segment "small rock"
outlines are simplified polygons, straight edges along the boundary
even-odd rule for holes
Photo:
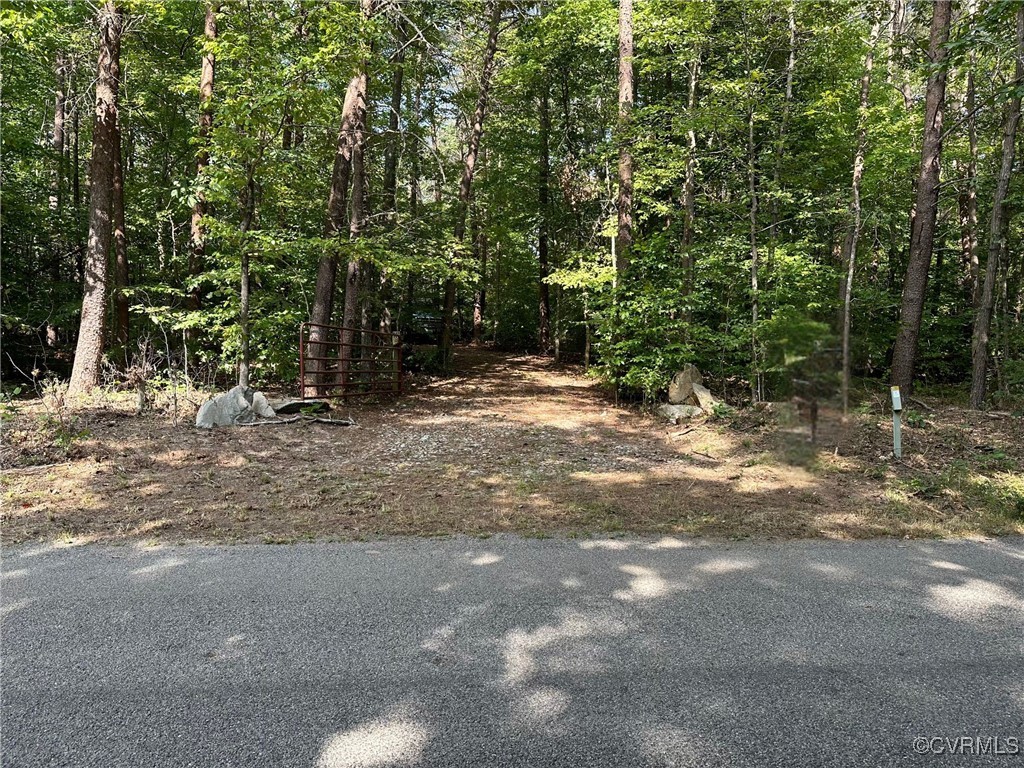
[[[697,406],[682,404],[662,404],[656,409],[656,413],[673,423],[677,424],[681,421],[692,419],[704,415],[704,410]]]
[[[697,367],[691,364],[686,364],[683,369],[674,376],[669,386],[668,397],[670,404],[682,404],[687,402],[693,394],[695,385],[701,385],[703,381],[702,375]]]

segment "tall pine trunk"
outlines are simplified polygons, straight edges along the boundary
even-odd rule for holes
[[[988,249],[984,280],[978,300],[972,338],[972,370],[970,404],[973,409],[982,409],[985,400],[988,357],[989,336],[995,297],[996,280],[999,272],[999,256],[1005,242],[1007,225],[1006,200],[1014,164],[1016,137],[1021,115],[1020,85],[1024,85],[1024,4],[1019,4],[1016,16],[1017,47],[1016,51],[1015,82],[1017,89],[1009,104],[1003,131],[1001,165],[994,196],[989,229]]]
[[[491,84],[494,74],[500,17],[500,1],[491,0],[489,7],[488,35],[481,69],[480,88],[472,120],[460,184],[454,231],[454,236],[457,249],[461,247],[465,239],[469,207],[477,158],[480,150]],[[438,353],[438,365],[446,371],[451,366],[454,315],[457,285],[454,276],[449,276],[445,281],[444,302],[441,336]],[[451,267],[455,266],[458,254],[452,254]]]
[[[105,335],[108,274],[112,228],[112,205],[115,153],[119,151],[117,144],[117,93],[119,85],[116,75],[123,27],[123,12],[112,0],[108,0],[98,11],[97,17],[100,37],[95,98],[95,113],[92,154],[90,164],[90,193],[88,251],[84,266],[84,294],[79,333],[69,389],[70,396],[87,393],[99,384]]]
[[[363,58],[356,81],[353,129],[351,140],[351,173],[352,183],[349,225],[349,240],[354,241],[360,237],[365,226],[367,215],[365,160],[365,149],[367,129],[368,88],[369,84],[368,61]],[[347,267],[340,339],[341,343],[339,369],[343,387],[347,387],[353,354],[352,347],[359,318],[359,306],[362,264],[356,256],[350,256]]]
[[[359,69],[354,73],[347,86],[336,143],[324,229],[326,238],[347,239],[349,230],[348,195],[352,172],[353,139],[356,134],[360,101],[365,110],[365,91],[360,96],[360,89],[364,87],[362,62]],[[324,254],[319,260],[310,319],[309,343],[306,350],[307,358],[326,357],[328,333],[322,326],[329,325],[333,317],[339,259],[336,250]],[[324,368],[323,361],[310,358],[308,367],[316,383],[326,383],[319,374]],[[372,14],[375,0],[362,0],[361,8],[364,21]],[[319,392],[311,388],[306,394],[314,395]],[[354,278],[358,284],[358,273]]]
[[[925,102],[925,119],[920,168],[908,261],[902,296],[899,331],[894,345],[891,378],[894,383],[909,393],[912,388],[918,352],[918,345],[934,241],[938,206],[941,152],[942,148],[942,121],[945,97],[947,52],[946,45],[949,36],[952,0],[936,0],[933,4],[929,51],[930,69]]]

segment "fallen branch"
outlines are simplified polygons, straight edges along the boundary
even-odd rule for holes
[[[246,427],[250,427],[272,425],[283,425],[293,423],[302,419],[302,416],[296,416],[289,419],[280,419],[246,422],[237,424],[236,426]]]
[[[279,419],[250,422],[238,424],[237,426],[248,427],[271,425],[283,425],[290,424],[301,421],[321,423],[339,426],[356,426],[354,420],[348,419],[335,419],[318,417],[302,414],[286,419]]]
[[[917,398],[911,397],[906,397],[907,401],[913,403],[917,405],[923,409],[930,412],[934,412],[935,409],[929,406],[925,403]]]
[[[340,426],[357,426],[353,419],[334,419],[318,417],[304,417],[307,419],[315,422],[335,425]]]

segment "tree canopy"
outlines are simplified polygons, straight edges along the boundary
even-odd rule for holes
[[[326,316],[422,342],[472,341],[584,362],[624,393],[653,399],[686,362],[704,369],[734,401],[789,396],[795,381],[814,380],[830,393],[839,391],[846,317],[851,375],[888,379],[900,328],[917,322],[911,378],[896,383],[969,384],[973,365],[981,402],[1024,396],[1024,260],[1019,118],[1024,81],[1024,10],[1012,0],[808,0],[611,0],[399,2],[112,0],[102,5],[28,0],[2,6],[2,220],[4,371],[69,373],[87,321],[82,297],[99,284],[106,316],[98,341],[109,371],[127,365],[140,340],[158,339],[163,362],[209,378],[234,376],[242,362],[255,382],[296,380],[298,328],[327,290]],[[105,12],[120,19],[116,80],[116,170],[105,170],[99,104]],[[109,178],[123,178],[124,249],[118,258],[116,194],[96,194]],[[446,366],[444,350],[426,364]],[[94,276],[109,261],[102,285]]]

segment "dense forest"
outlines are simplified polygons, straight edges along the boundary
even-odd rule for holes
[[[627,396],[655,398],[684,363],[696,363],[734,403],[788,397],[800,381],[846,403],[852,379],[913,386],[957,385],[977,408],[1024,396],[1024,225],[1018,129],[1024,85],[1024,3],[1005,0],[636,0],[216,1],[25,2],[2,4],[2,286],[5,377],[69,376],[72,393],[119,382],[140,366],[206,381],[295,382],[301,322],[311,321],[399,334],[417,347],[416,364],[443,372],[457,343],[480,343],[583,363]]]

